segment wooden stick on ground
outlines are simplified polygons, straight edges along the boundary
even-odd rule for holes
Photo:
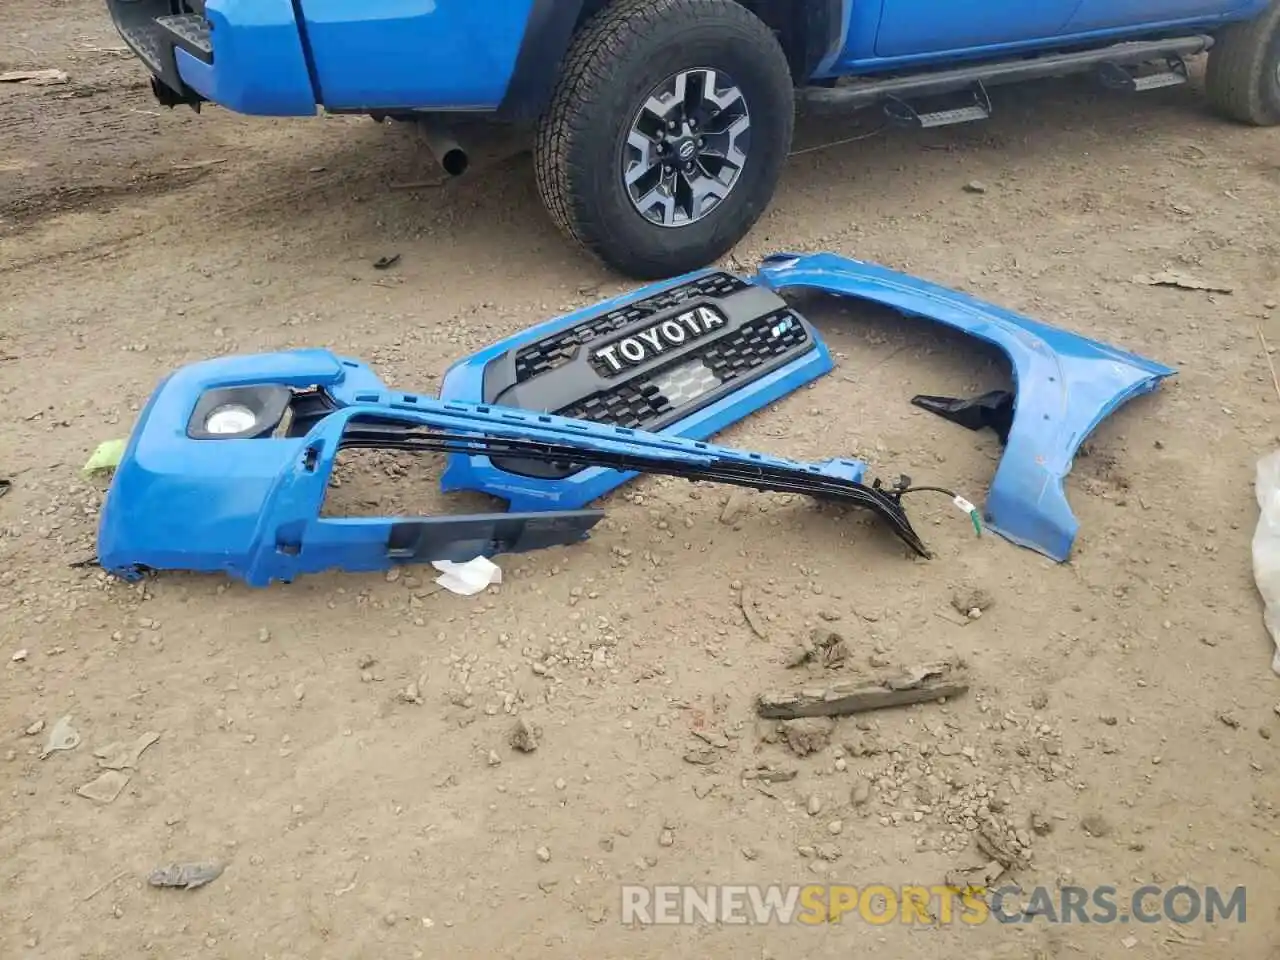
[[[1280,399],[1280,379],[1278,379],[1276,369],[1272,360],[1266,339],[1260,324],[1256,329],[1261,345],[1264,358],[1268,365],[1276,394],[1278,399]]]
[[[757,712],[763,719],[794,719],[803,717],[840,716],[958,696],[968,691],[969,681],[964,664],[959,661],[943,661],[919,666],[895,675],[837,683],[825,688],[809,688],[790,693],[763,694],[758,698]]]

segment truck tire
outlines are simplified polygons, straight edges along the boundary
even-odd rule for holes
[[[1253,20],[1232,24],[1217,34],[1209,55],[1206,76],[1206,90],[1210,101],[1219,112],[1232,119],[1257,126],[1272,126],[1280,124],[1280,0],[1273,0],[1269,7]]]
[[[549,106],[537,125],[535,160],[539,192],[553,219],[566,235],[622,274],[641,280],[666,278],[704,267],[726,253],[751,230],[771,200],[791,144],[795,114],[793,81],[781,46],[766,24],[733,0],[619,0],[590,19],[571,45]]]

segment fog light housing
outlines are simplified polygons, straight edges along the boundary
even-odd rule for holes
[[[202,394],[196,403],[188,422],[187,435],[192,439],[209,440],[252,439],[270,436],[281,423],[290,408],[294,392],[287,387],[273,385],[224,388],[209,390]]]

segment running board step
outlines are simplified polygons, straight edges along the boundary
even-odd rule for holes
[[[207,63],[212,63],[213,53],[210,25],[204,16],[197,14],[183,14],[157,17],[154,22],[173,37],[177,47],[185,50],[193,56]]]
[[[1185,60],[1180,57],[1168,57],[1164,68],[1141,73],[1132,68],[1111,62],[1105,62],[1099,65],[1098,72],[1102,83],[1109,88],[1134,92],[1140,92],[1185,84],[1190,78]]]
[[[954,93],[970,89],[977,83],[989,86],[1053,77],[1099,69],[1134,67],[1153,61],[1173,62],[1202,53],[1212,48],[1213,38],[1203,35],[1154,41],[1130,42],[1093,49],[972,65],[951,69],[878,79],[858,78],[846,84],[829,87],[807,87],[798,92],[801,102],[815,107],[850,108],[873,105],[889,100]],[[1131,89],[1148,89],[1162,84],[1153,81],[1140,88],[1133,79]],[[1165,80],[1162,85],[1172,85],[1175,81]]]
[[[982,83],[975,83],[969,92],[967,99],[954,97],[940,98],[943,102],[938,109],[921,111],[914,105],[906,101],[894,98],[887,100],[884,105],[885,113],[892,122],[928,129],[988,119],[991,115],[991,102]],[[944,106],[949,101],[952,106]]]
[[[965,107],[928,113],[917,114],[919,125],[923,128],[931,128],[987,119],[991,116],[989,111],[978,104]]]

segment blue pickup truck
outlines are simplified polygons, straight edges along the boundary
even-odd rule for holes
[[[1280,0],[717,0],[106,0],[123,39],[152,73],[154,94],[165,105],[214,103],[245,114],[298,117],[324,111],[415,121],[446,171],[465,170],[467,154],[450,131],[460,118],[534,124],[536,177],[547,208],[566,235],[624,274],[640,279],[665,278],[703,266],[727,252],[748,232],[768,206],[790,149],[797,102],[816,110],[881,109],[895,122],[930,127],[979,120],[990,115],[989,87],[1086,71],[1111,88],[1140,91],[1187,82],[1187,59],[1206,52],[1208,100],[1227,118],[1260,126],[1280,124]]]

